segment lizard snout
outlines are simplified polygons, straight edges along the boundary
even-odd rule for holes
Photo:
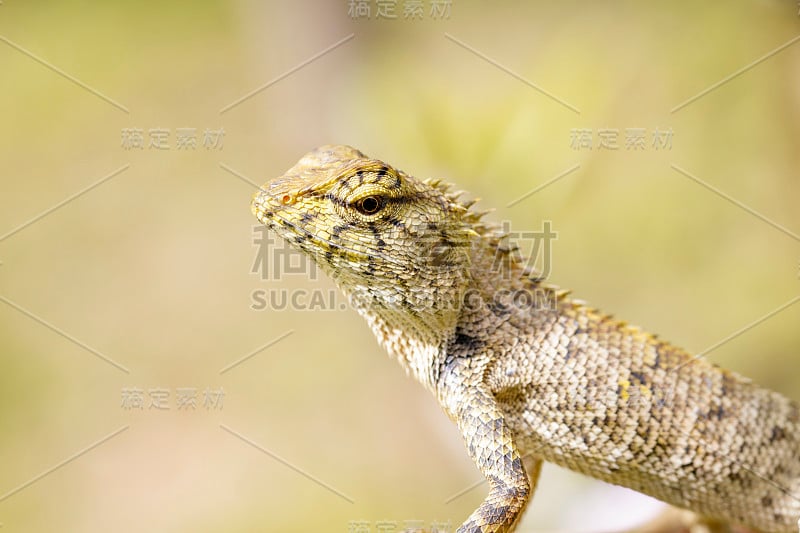
[[[260,213],[268,213],[279,207],[293,204],[296,197],[289,184],[289,180],[279,178],[264,185],[254,194],[252,202],[252,209],[257,216]]]

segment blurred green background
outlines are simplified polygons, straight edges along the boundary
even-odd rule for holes
[[[259,183],[280,175],[307,151],[320,144],[348,143],[415,175],[445,177],[497,209],[490,217],[528,231],[550,220],[557,233],[550,279],[592,303],[698,353],[800,295],[800,149],[800,42],[778,49],[800,35],[799,7],[792,2],[452,2],[445,16],[425,0],[421,17],[405,18],[406,1],[394,2],[396,19],[378,18],[379,4],[370,1],[370,16],[355,16],[347,2],[5,2],[0,4],[0,521],[4,531],[341,531],[450,521],[453,528],[484,498],[485,486],[451,498],[480,480],[454,428],[430,396],[381,351],[365,323],[351,310],[253,309],[254,291],[333,290],[330,280],[302,275],[261,276],[251,271],[257,254],[248,180]],[[520,531],[610,531],[639,523],[655,507],[648,500],[549,466]],[[708,357],[800,401],[800,305],[793,305],[713,351]],[[675,107],[773,51],[765,60],[676,111]],[[123,408],[124,389],[145,390],[143,410]],[[645,128],[645,149],[625,150],[626,130]],[[147,390],[169,390],[169,411],[150,408]],[[197,389],[197,409],[177,409],[180,388]],[[179,128],[196,128],[197,148],[177,149]],[[597,149],[602,129],[618,130],[618,150]],[[167,150],[151,149],[148,129],[168,129]],[[211,409],[203,405],[204,390],[224,390],[224,404]],[[510,203],[576,165],[581,167],[510,208]],[[672,130],[671,149],[652,146],[654,129]],[[32,223],[27,223],[120,168],[124,170]],[[143,130],[143,149],[122,146],[129,129]],[[590,129],[593,149],[574,147],[571,134]],[[225,130],[221,146],[203,146],[204,130]],[[699,179],[761,214],[768,223],[703,186]],[[219,371],[290,331],[289,335],[224,373]],[[353,36],[299,69],[304,61]]]

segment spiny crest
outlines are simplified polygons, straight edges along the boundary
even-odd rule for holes
[[[500,224],[496,222],[485,220],[484,217],[494,211],[494,209],[476,210],[472,208],[479,202],[479,198],[472,198],[464,201],[461,197],[467,193],[462,190],[452,190],[454,186],[437,178],[428,178],[423,180],[424,183],[441,192],[449,202],[452,211],[460,213],[463,221],[474,235],[482,239],[493,251],[506,267],[515,270],[519,269],[523,277],[527,277],[538,283],[542,281],[540,273],[526,264],[517,244],[507,242],[510,236],[509,231]],[[554,291],[558,287],[552,287]]]
[[[472,209],[479,199],[461,200],[466,191],[461,190],[451,191],[454,185],[444,182],[440,179],[425,179],[425,183],[443,193],[455,210],[462,213],[462,219],[475,234],[484,241],[503,262],[506,267],[515,270],[519,269],[522,276],[530,279],[540,288],[552,292],[555,296],[557,301],[568,305],[575,311],[584,312],[600,322],[606,322],[630,334],[651,341],[657,340],[657,336],[646,332],[639,328],[624,321],[615,319],[613,315],[605,313],[589,305],[586,301],[568,298],[572,291],[563,289],[556,285],[544,281],[539,272],[526,264],[517,245],[506,242],[510,235],[509,231],[499,224],[495,222],[484,220],[485,216],[494,211],[493,209],[477,211]]]
[[[459,198],[467,192],[460,189],[452,192],[453,184],[445,182],[438,178],[425,178],[423,182],[442,193],[451,204],[451,208],[462,213],[462,220],[473,226],[472,229],[476,231],[480,235],[489,237],[494,236],[501,238],[506,235],[501,229],[500,225],[482,220],[484,216],[494,211],[493,209],[479,211],[475,211],[471,209],[479,200],[478,198],[463,201]]]
[[[567,299],[567,295],[572,291],[558,291],[559,300],[565,300],[574,312],[584,314],[589,318],[591,322],[598,324],[608,324],[613,328],[621,331],[625,334],[646,342],[660,344],[664,342],[657,335],[646,331],[636,325],[632,324],[625,320],[617,319],[613,314],[605,312],[591,305],[586,301],[582,299]]]

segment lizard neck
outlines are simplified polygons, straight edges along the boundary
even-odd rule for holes
[[[500,251],[488,238],[478,237],[471,243],[468,260],[455,268],[443,270],[438,277],[422,271],[413,276],[399,276],[390,284],[343,283],[337,278],[338,285],[349,297],[352,305],[366,320],[379,342],[404,368],[433,393],[437,395],[439,375],[449,350],[459,357],[477,357],[475,343],[454,342],[457,338],[468,339],[475,328],[492,330],[501,320],[494,316],[492,309],[498,304],[506,304],[511,312],[530,312],[514,309],[514,301],[502,302],[519,295],[530,297],[530,293],[521,294],[533,286],[527,272],[515,263],[506,251]],[[419,278],[427,278],[427,282],[421,283]]]
[[[440,361],[448,340],[452,337],[457,326],[461,294],[462,290],[458,289],[458,294],[447,295],[448,305],[442,308],[419,306],[410,311],[407,301],[393,306],[373,298],[369,287],[346,289],[352,305],[366,320],[382,347],[401,364],[404,369],[431,391],[435,393]]]

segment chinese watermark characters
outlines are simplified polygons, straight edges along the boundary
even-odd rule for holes
[[[512,254],[520,266],[532,273],[536,272],[536,278],[545,279],[550,275],[552,268],[552,245],[558,238],[558,233],[552,230],[552,221],[546,220],[542,224],[542,229],[533,231],[516,231],[511,229],[510,221],[502,221],[500,233],[503,236],[498,247],[495,252],[491,269],[493,273],[505,279],[512,275],[512,271],[504,267],[504,263],[508,260],[508,254]]]
[[[285,276],[299,275],[314,282],[319,279],[317,264],[291,245],[284,239],[276,237],[265,225],[253,226],[253,245],[256,251],[250,274],[258,274],[261,281],[279,281]],[[340,291],[333,289],[305,288],[289,288],[281,286],[268,289],[256,289],[250,293],[250,309],[257,311],[281,311],[289,309],[297,311],[320,311],[345,310],[347,306]]]
[[[427,299],[416,304],[435,306],[439,309],[490,306],[497,311],[508,312],[512,310],[553,309],[557,302],[557,294],[551,289],[538,283],[549,277],[553,264],[553,244],[559,234],[553,230],[551,221],[543,221],[541,229],[528,231],[512,230],[510,221],[503,221],[499,229],[497,241],[489,250],[492,254],[491,272],[502,280],[524,275],[533,282],[511,290],[499,289],[490,295],[477,291],[455,292],[447,297]],[[373,304],[370,292],[350,294],[348,303],[343,299],[344,295],[336,289],[308,287],[288,287],[280,285],[267,288],[254,289],[250,295],[250,309],[256,311],[334,311],[347,309],[349,303],[357,308]],[[262,281],[278,281],[288,275],[301,275],[313,281],[318,279],[318,265],[283,238],[276,237],[266,226],[253,226],[253,242],[256,252],[250,273],[259,275]],[[447,271],[469,268],[469,242],[456,243],[443,241],[438,233],[418,236],[415,245],[419,247],[416,254],[419,268],[430,268],[444,275]],[[385,294],[383,305],[404,305],[399,291]],[[456,247],[464,247],[463,254]]]
[[[197,128],[187,127],[183,128],[175,128],[174,132],[169,128],[150,128],[146,130],[142,128],[121,128],[121,147],[126,150],[143,149],[165,151],[173,149],[180,151],[196,150],[200,146],[208,150],[222,150],[225,133],[224,128],[214,129],[206,128],[200,133]]]
[[[279,280],[285,275],[302,275],[313,281],[318,280],[318,266],[301,252],[290,246],[286,240],[281,238],[275,239],[273,234],[265,225],[253,225],[253,245],[256,249],[256,254],[251,270],[251,274],[259,274],[260,279],[264,281],[274,281]]]
[[[427,17],[432,20],[446,20],[450,18],[452,5],[452,0],[395,0],[348,0],[347,5],[349,18],[356,20],[360,19],[389,20],[423,20]]]
[[[195,387],[182,387],[173,389],[158,387],[144,389],[140,387],[123,387],[121,391],[121,402],[120,407],[125,410],[152,410],[165,411],[173,409],[180,411],[196,411],[200,406],[208,411],[215,410],[222,410],[225,393],[222,387],[215,389],[207,387],[201,392]],[[170,401],[174,394],[174,400]]]
[[[664,150],[671,150],[674,133],[672,128],[665,129],[657,127],[651,130],[638,128],[625,128],[621,130],[617,128],[574,128],[570,130],[570,147],[574,150],[603,150],[614,151],[622,149],[627,151]]]

